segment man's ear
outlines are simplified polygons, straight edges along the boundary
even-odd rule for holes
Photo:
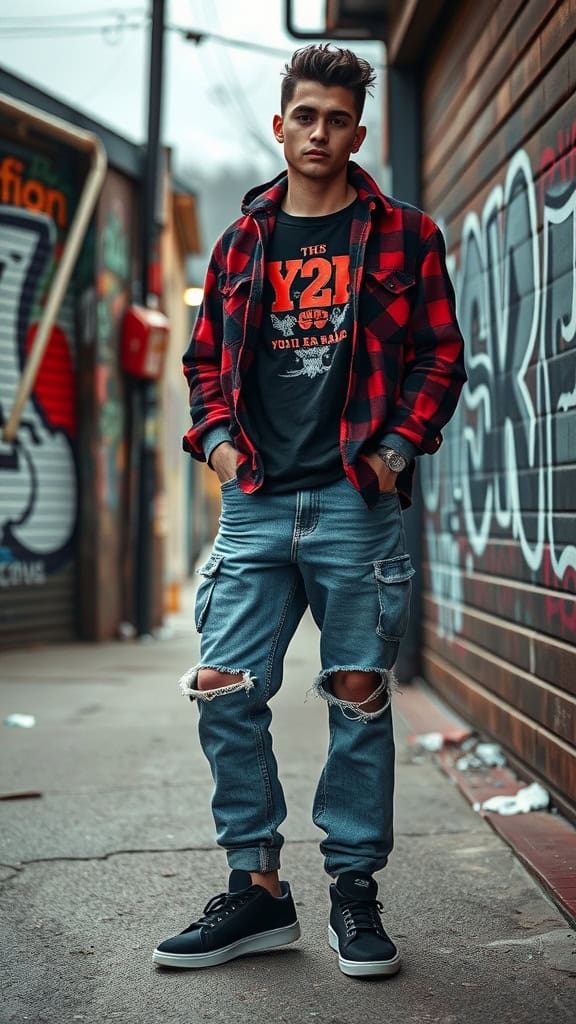
[[[273,130],[274,136],[277,142],[282,143],[284,142],[283,119],[281,115],[276,114],[273,118]]]
[[[357,129],[355,134],[351,152],[355,153],[358,152],[364,141],[366,137],[367,131],[366,127],[359,125]]]

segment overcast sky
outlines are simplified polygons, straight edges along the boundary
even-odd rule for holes
[[[136,141],[144,140],[146,100],[147,28],[122,28],[118,12],[130,22],[140,23],[150,5],[142,0],[129,0],[117,8],[103,0],[18,0],[17,5],[0,4],[0,31],[0,48],[4,66],[82,109]],[[250,133],[256,131],[274,152],[277,145],[271,137],[271,118],[277,109],[282,58],[205,42],[198,46],[185,42],[177,32],[167,32],[164,120],[164,140],[178,149],[185,163],[199,158],[215,164],[237,161],[239,151],[248,155],[253,147],[265,159],[267,150],[254,141]],[[169,0],[166,19],[169,23],[269,45],[285,51],[286,59],[298,44],[283,31],[283,0]],[[85,29],[95,22],[86,15],[101,10],[98,21],[110,24],[110,31],[84,35],[63,34],[75,25]],[[370,59],[382,59],[380,44],[357,44],[355,48]],[[311,23],[323,0],[305,0]],[[11,35],[19,24],[28,31],[26,37]]]
[[[284,31],[284,0],[167,0],[167,20],[170,25],[209,31],[278,48],[286,55],[269,55],[205,42],[198,46],[185,42],[177,31],[167,31],[163,135],[164,142],[174,147],[176,169],[198,179],[201,195],[212,173],[254,177],[253,183],[269,178],[282,168],[282,153],[271,132],[272,115],[279,109],[280,74],[284,61],[299,44]],[[0,52],[3,66],[138,142],[145,140],[148,29],[144,19],[151,6],[148,0],[128,0],[118,7],[106,0],[18,0],[17,4],[0,3]],[[363,162],[377,177],[380,166],[382,93],[379,86],[373,100],[368,99],[364,121],[368,125],[369,139],[362,151]],[[382,63],[384,54],[380,43],[353,44],[354,50],[371,61]],[[312,26],[324,0],[297,0]],[[108,25],[107,30],[76,35],[76,28],[88,29],[96,23]],[[211,218],[206,231],[211,235],[225,225],[212,225]],[[21,24],[25,35],[17,31]]]

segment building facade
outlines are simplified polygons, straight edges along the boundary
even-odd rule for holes
[[[119,353],[126,309],[139,299],[141,272],[138,228],[141,208],[142,150],[11,75],[0,73],[0,91],[97,134],[109,155],[106,178],[31,395],[26,404],[15,443],[0,442],[0,646],[77,639],[106,639],[117,636],[121,623],[134,621],[138,516],[138,468],[134,383],[123,372]],[[7,420],[87,172],[83,157],[69,146],[7,118],[0,126],[0,415]],[[183,300],[186,256],[199,245],[193,196],[174,187],[166,160],[166,211],[162,240],[167,269],[158,302],[172,323],[166,365],[179,364],[189,331]],[[167,509],[170,505],[179,524],[186,521],[185,497],[164,474],[168,439],[159,427],[154,440],[157,470],[153,496],[153,624],[160,624],[165,606]],[[162,381],[158,387],[157,424],[163,423],[168,395]],[[188,542],[180,526],[179,547],[181,578],[186,574]],[[178,229],[171,208],[181,199]],[[185,385],[180,400],[186,414]]]
[[[409,92],[416,112],[420,203],[443,227],[467,352],[468,385],[438,455],[420,461],[423,549],[422,572],[422,671],[426,679],[468,719],[502,743],[512,759],[542,780],[570,814],[576,805],[576,87],[574,4],[538,0],[464,0],[446,4],[404,4],[413,12],[403,29],[398,19],[388,22],[390,71]]]

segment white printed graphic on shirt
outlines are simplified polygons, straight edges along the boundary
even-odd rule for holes
[[[301,363],[301,367],[278,375],[282,377],[292,377],[305,375],[310,378],[313,378],[328,371],[330,367],[331,361],[332,349],[328,348],[320,349],[316,348],[295,350],[294,355]]]
[[[270,313],[271,320],[274,327],[283,334],[284,337],[288,337],[292,335],[294,327],[297,322],[297,318],[291,315],[287,315],[282,318],[278,318],[274,313]]]
[[[306,376],[311,379],[325,373],[329,370],[332,360],[334,345],[346,337],[346,331],[339,331],[340,326],[345,320],[349,306],[347,302],[343,309],[337,306],[332,309],[330,318],[324,313],[325,322],[333,326],[335,332],[325,335],[306,337],[293,337],[294,326],[298,322],[296,318],[290,315],[280,318],[273,313],[270,314],[273,326],[283,334],[285,339],[291,339],[285,342],[281,339],[273,343],[274,348],[283,350],[290,349],[299,365],[295,368],[278,375],[282,377]]]
[[[332,310],[332,314],[330,320],[333,326],[335,331],[337,331],[344,320],[346,316],[349,307],[349,303],[346,303],[345,307],[342,310],[338,307],[334,307]]]

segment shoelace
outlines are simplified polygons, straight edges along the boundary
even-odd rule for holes
[[[361,901],[351,899],[340,901],[339,905],[346,928],[347,936],[353,938],[359,931],[366,930],[376,931],[382,937],[386,937],[381,921],[380,916],[384,906],[377,900],[369,901]]]
[[[218,895],[212,898],[205,907],[201,918],[191,926],[198,925],[213,927],[222,920],[241,906],[248,899],[248,894],[229,893],[227,892]]]

